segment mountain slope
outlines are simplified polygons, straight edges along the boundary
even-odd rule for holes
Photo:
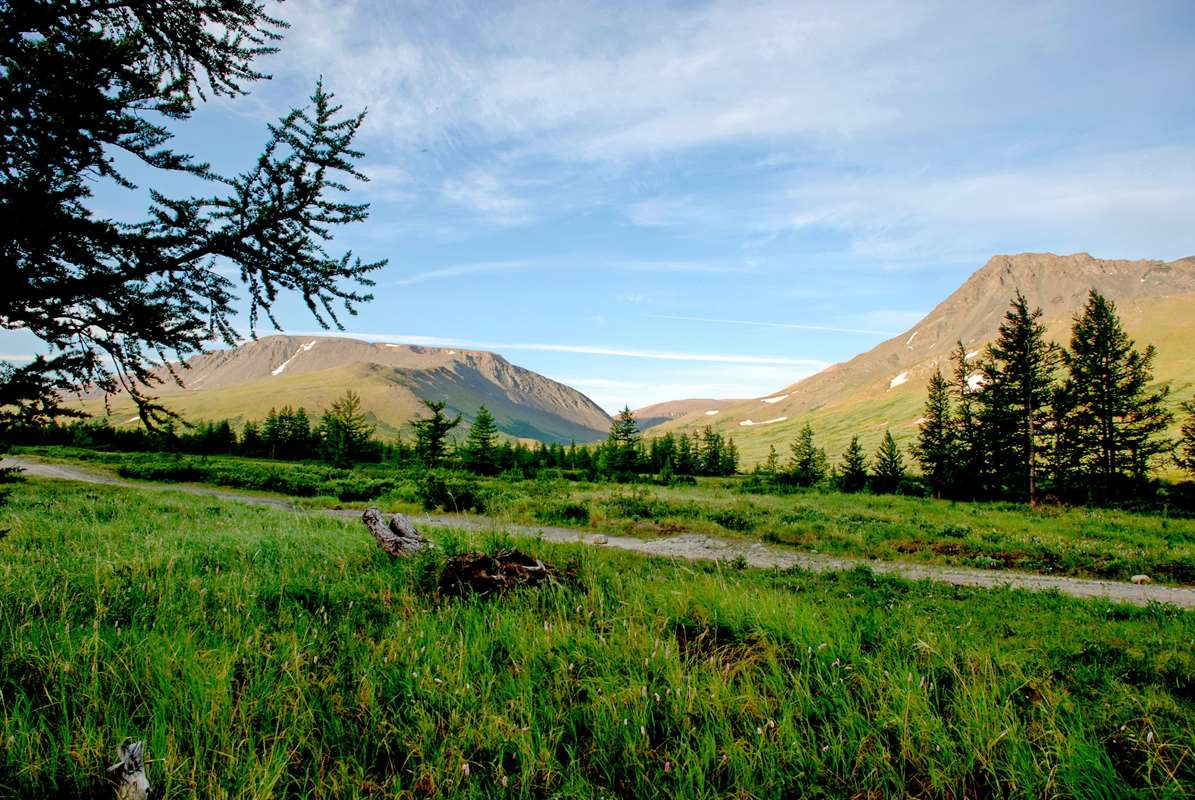
[[[657,403],[637,409],[633,413],[642,431],[659,425],[691,415],[700,415],[704,417],[715,417],[723,408],[743,402],[742,400],[726,399],[704,399],[694,398]]]
[[[588,441],[606,436],[610,418],[585,395],[488,352],[366,342],[338,337],[269,336],[231,349],[212,352],[190,359],[180,374],[186,387],[169,382],[157,389],[165,403],[188,419],[228,419],[243,421],[263,418],[271,408],[285,405],[302,406],[316,417],[347,389],[357,391],[382,436],[391,437],[409,431],[409,419],[424,414],[421,399],[447,401],[449,413],[460,413],[469,423],[482,404],[495,415],[499,429],[510,436],[553,442]],[[135,412],[126,396],[112,398],[113,417],[120,423]],[[84,403],[95,413],[103,407],[97,397]]]
[[[1032,306],[1041,306],[1053,340],[1066,343],[1072,315],[1080,310],[1091,287],[1097,289],[1116,302],[1127,329],[1140,345],[1156,344],[1155,378],[1172,381],[1175,401],[1191,397],[1195,372],[1195,257],[1172,262],[1099,260],[1083,253],[1066,256],[1036,253],[994,257],[913,328],[846,362],[835,365],[764,398],[741,402],[722,409],[713,420],[688,417],[655,430],[690,430],[708,424],[734,436],[748,466],[766,456],[770,445],[785,453],[800,426],[809,421],[832,456],[843,450],[851,435],[859,434],[866,449],[874,448],[886,427],[905,443],[916,435],[926,384],[935,367],[949,372],[949,353],[959,341],[976,354],[992,339],[1015,291],[1020,288]]]

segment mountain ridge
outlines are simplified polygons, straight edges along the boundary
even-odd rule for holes
[[[302,406],[317,416],[348,388],[362,395],[362,405],[382,435],[390,438],[409,432],[409,419],[424,413],[421,400],[446,401],[449,413],[460,413],[466,424],[472,421],[479,406],[484,405],[495,415],[499,430],[512,437],[554,442],[587,441],[606,436],[610,417],[581,392],[512,363],[500,355],[489,351],[369,342],[339,336],[300,336],[280,334],[263,337],[238,346],[194,356],[177,371],[185,386],[179,387],[169,379],[155,390],[165,404],[190,419],[228,418],[240,422],[264,417],[269,408],[285,405]],[[114,418],[132,408],[127,397],[111,398]]]
[[[1195,343],[1195,256],[1172,261],[1097,259],[1088,254],[1023,253],[993,256],[914,326],[866,351],[767,395],[724,407],[713,419],[689,415],[662,425],[653,432],[691,430],[709,425],[735,436],[747,466],[765,457],[768,446],[787,447],[799,425],[816,417],[831,434],[827,443],[832,451],[845,445],[849,418],[865,439],[878,439],[887,426],[902,440],[912,439],[926,380],[936,366],[948,370],[947,356],[959,340],[976,352],[995,336],[996,330],[1017,288],[1023,291],[1032,307],[1040,307],[1056,341],[1067,340],[1070,317],[1081,308],[1091,287],[1097,289],[1118,304],[1130,333],[1142,346],[1180,330],[1170,350],[1160,347],[1157,378],[1178,380],[1176,398],[1184,398],[1191,388],[1184,375],[1195,345],[1184,345],[1187,337]],[[1171,320],[1161,328],[1150,322],[1151,314]],[[909,397],[917,396],[916,409],[911,410]]]

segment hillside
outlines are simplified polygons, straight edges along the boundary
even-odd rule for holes
[[[724,408],[745,401],[732,399],[697,399],[667,401],[643,407],[632,412],[642,431],[693,414],[709,417],[715,416]]]
[[[551,442],[588,441],[606,436],[610,417],[591,400],[576,390],[515,365],[495,353],[405,345],[375,344],[346,338],[278,335],[265,337],[231,349],[216,351],[192,358],[181,372],[185,389],[168,381],[157,390],[167,405],[189,419],[229,419],[240,422],[263,418],[271,408],[287,404],[304,407],[316,417],[348,388],[357,392],[381,435],[388,438],[408,431],[408,420],[423,413],[421,399],[447,401],[449,413],[460,413],[468,423],[482,404],[494,414],[500,431],[510,436]],[[127,397],[112,397],[113,418],[122,423],[135,413]],[[93,412],[102,412],[101,400],[93,398],[84,403]]]
[[[839,363],[763,398],[739,402],[710,417],[691,415],[657,428],[655,432],[697,429],[708,424],[735,437],[746,467],[765,457],[772,444],[786,457],[788,445],[806,420],[812,424],[820,442],[834,458],[857,433],[866,449],[873,449],[887,427],[905,444],[915,436],[929,376],[936,368],[949,369],[949,354],[959,340],[976,353],[992,339],[1015,291],[1020,288],[1033,306],[1041,306],[1053,340],[1067,342],[1072,315],[1081,308],[1091,287],[1117,302],[1125,327],[1141,346],[1150,342],[1159,348],[1154,370],[1157,380],[1171,382],[1175,403],[1195,394],[1195,257],[1172,262],[1101,260],[1084,253],[1065,256],[1036,253],[994,257],[911,329],[844,363]]]

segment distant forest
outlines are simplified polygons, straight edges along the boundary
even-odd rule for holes
[[[1195,476],[1195,404],[1186,403],[1178,442],[1166,435],[1175,418],[1166,404],[1169,388],[1152,383],[1153,345],[1140,349],[1125,333],[1113,303],[1092,290],[1083,311],[1074,318],[1067,348],[1046,340],[1039,309],[1031,310],[1020,292],[1012,300],[995,341],[981,352],[968,353],[960,341],[947,374],[938,369],[931,378],[918,438],[905,454],[888,431],[870,458],[855,436],[838,463],[831,465],[808,423],[800,431],[783,459],[774,447],[743,483],[746,491],[778,493],[812,487],[849,492],[902,493],[970,500],[1003,499],[1035,503],[1043,499],[1101,503],[1154,498],[1159,490],[1157,471],[1173,464]],[[733,439],[712,429],[644,438],[629,408],[614,418],[607,440],[596,444],[533,444],[501,438],[492,415],[483,405],[466,432],[460,415],[448,417],[445,402],[424,400],[427,415],[411,420],[412,440],[379,441],[357,395],[349,390],[315,421],[303,408],[281,407],[237,430],[229,420],[184,424],[170,421],[154,430],[114,427],[104,420],[14,426],[7,432],[11,444],[71,446],[126,451],[150,451],[324,462],[340,468],[359,463],[386,463],[401,467],[458,469],[481,475],[523,479],[551,469],[572,480],[653,481],[664,485],[692,483],[695,477],[731,476],[739,472],[739,454]]]

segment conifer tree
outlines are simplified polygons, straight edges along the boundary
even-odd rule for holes
[[[867,487],[868,475],[866,457],[856,434],[851,440],[843,456],[838,478],[839,487],[843,492],[853,493],[861,491]]]
[[[912,452],[935,496],[940,497],[950,486],[958,450],[958,435],[950,403],[950,388],[940,370],[936,370],[930,380],[920,431]]]
[[[608,459],[607,469],[610,474],[622,480],[638,472],[639,462],[639,447],[641,439],[636,419],[628,406],[623,409],[612,423],[607,442]]]
[[[688,435],[683,433],[678,437],[677,446],[677,454],[674,466],[677,474],[682,475],[693,475],[695,471],[695,461],[691,441]]]
[[[728,436],[722,449],[722,458],[719,470],[719,474],[723,476],[732,476],[738,471],[739,457],[739,452],[732,438]]]
[[[827,470],[827,458],[824,450],[815,446],[813,429],[807,422],[791,445],[791,455],[787,474],[794,484],[807,487],[814,485],[825,478]]]
[[[701,464],[700,469],[701,475],[714,476],[722,474],[721,470],[723,458],[723,451],[724,443],[720,434],[714,431],[711,426],[706,426],[702,433]]]
[[[1183,404],[1183,409],[1188,416],[1184,421],[1181,427],[1180,437],[1176,450],[1176,460],[1179,466],[1195,478],[1195,401]]]
[[[901,452],[890,431],[887,429],[874,458],[874,468],[872,484],[877,493],[892,493],[896,491],[906,476],[904,461]]]
[[[483,475],[493,475],[496,470],[496,447],[498,432],[495,419],[483,404],[478,411],[467,435],[464,450],[465,468]]]
[[[779,455],[774,445],[770,445],[768,457],[757,470],[771,476],[775,476],[779,474],[781,469],[779,459]]]
[[[272,126],[260,156],[240,175],[218,175],[206,160],[176,150],[173,139],[202,102],[212,97],[236,98],[267,76],[258,70],[257,59],[274,52],[286,26],[259,0],[22,0],[0,3],[0,158],[4,166],[0,208],[0,250],[5,281],[0,297],[0,328],[25,330],[39,338],[51,351],[21,366],[0,362],[0,424],[59,415],[69,391],[126,391],[147,427],[161,424],[170,413],[149,392],[167,376],[182,377],[167,359],[180,361],[219,340],[233,345],[239,337],[232,326],[240,308],[252,334],[287,292],[299,296],[324,327],[338,323],[337,305],[349,313],[368,298],[369,274],[383,265],[328,251],[335,227],[366,220],[369,207],[342,200],[350,178],[364,179],[353,143],[363,117],[345,114],[319,83],[307,107],[293,110]],[[97,211],[96,196],[123,207],[115,219]],[[191,181],[209,187],[210,196],[188,196],[177,193]],[[119,193],[146,188],[148,209],[137,215],[138,197]]]
[[[461,418],[459,414],[450,420],[443,412],[447,405],[446,401],[434,401],[422,400],[423,405],[431,412],[431,417],[414,419],[411,423],[415,436],[415,451],[418,458],[427,468],[439,467],[444,461],[447,454],[447,435],[460,424]]]
[[[1068,468],[1070,482],[1097,498],[1109,498],[1121,495],[1146,481],[1151,461],[1170,447],[1162,435],[1174,416],[1163,406],[1169,388],[1152,389],[1152,363],[1156,352],[1152,345],[1139,352],[1122,327],[1113,303],[1092,289],[1082,313],[1075,317],[1069,350],[1064,352],[1063,359],[1068,375],[1057,396],[1064,410],[1057,420],[1063,432],[1058,438],[1064,451],[1058,458]]]
[[[1038,497],[1042,443],[1047,432],[1055,386],[1054,375],[1060,359],[1059,347],[1045,339],[1045,327],[1040,321],[1041,309],[1030,310],[1025,296],[1018,290],[1000,327],[997,341],[988,347],[986,370],[988,382],[982,393],[989,415],[986,421],[997,435],[991,453],[1008,453],[1007,467],[1013,474],[999,475],[1014,495],[1026,497],[1035,504]]]
[[[335,467],[347,467],[366,456],[369,450],[374,428],[367,420],[366,414],[362,411],[360,397],[353,390],[346,390],[344,394],[336,400],[324,415],[319,428],[321,456]]]
[[[961,493],[964,487],[970,487],[966,494],[974,496],[985,478],[987,459],[979,425],[979,405],[977,395],[982,389],[982,385],[972,383],[972,379],[977,373],[970,362],[965,346],[959,341],[951,356],[953,367],[951,387],[956,409],[954,420],[956,446],[955,491]],[[982,377],[982,371],[977,374]]]

